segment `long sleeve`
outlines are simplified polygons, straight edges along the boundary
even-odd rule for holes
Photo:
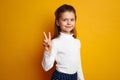
[[[84,78],[82,68],[81,59],[79,63],[80,63],[77,73],[78,73],[78,80],[84,80]]]
[[[42,61],[42,66],[45,71],[46,71],[50,70],[53,66],[55,61],[55,58],[57,51],[56,45],[53,39],[52,42],[52,46],[51,53],[50,53],[46,51],[44,51],[44,53]]]
[[[84,74],[83,76],[82,66],[81,59],[80,50],[79,51],[79,67],[77,72],[78,74],[78,80],[84,80]],[[79,40],[79,43],[78,43],[80,47],[79,50],[80,48],[81,50],[81,45]]]

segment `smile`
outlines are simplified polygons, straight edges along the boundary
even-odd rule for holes
[[[71,28],[73,26],[64,26],[67,28]]]

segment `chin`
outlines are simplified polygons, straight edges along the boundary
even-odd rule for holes
[[[65,32],[69,33],[73,30],[68,30]]]
[[[65,31],[70,32],[74,29],[68,29]]]

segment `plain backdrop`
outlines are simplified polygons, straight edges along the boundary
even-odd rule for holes
[[[76,27],[78,35],[77,39],[80,39],[81,43],[81,55],[83,71],[85,79],[86,80],[120,80],[120,21],[120,4],[119,6],[120,2],[119,0],[0,0],[0,80],[50,80],[50,77],[54,69],[54,68],[48,72],[44,71],[41,65],[42,55],[43,57],[43,51],[44,49],[42,44],[43,42],[44,37],[42,32],[44,31],[48,33],[50,31],[53,37],[54,31],[53,33],[54,27],[54,11],[60,6],[65,3],[74,6],[77,12],[77,18]]]

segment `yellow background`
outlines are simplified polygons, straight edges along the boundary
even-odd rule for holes
[[[82,63],[85,80],[120,80],[120,26],[120,5],[119,7],[120,1],[118,0],[40,0],[0,0],[0,80],[50,80],[51,72],[54,70],[52,70],[48,72],[44,72],[41,66],[41,61],[43,54],[43,46],[42,44],[44,37],[42,33],[43,31],[48,32],[48,31],[52,32],[52,36],[53,34],[54,22],[54,13],[55,9],[64,3],[67,3],[72,5],[76,8],[77,14],[77,21],[76,26],[78,34],[78,37],[81,41],[82,47],[81,49]]]

